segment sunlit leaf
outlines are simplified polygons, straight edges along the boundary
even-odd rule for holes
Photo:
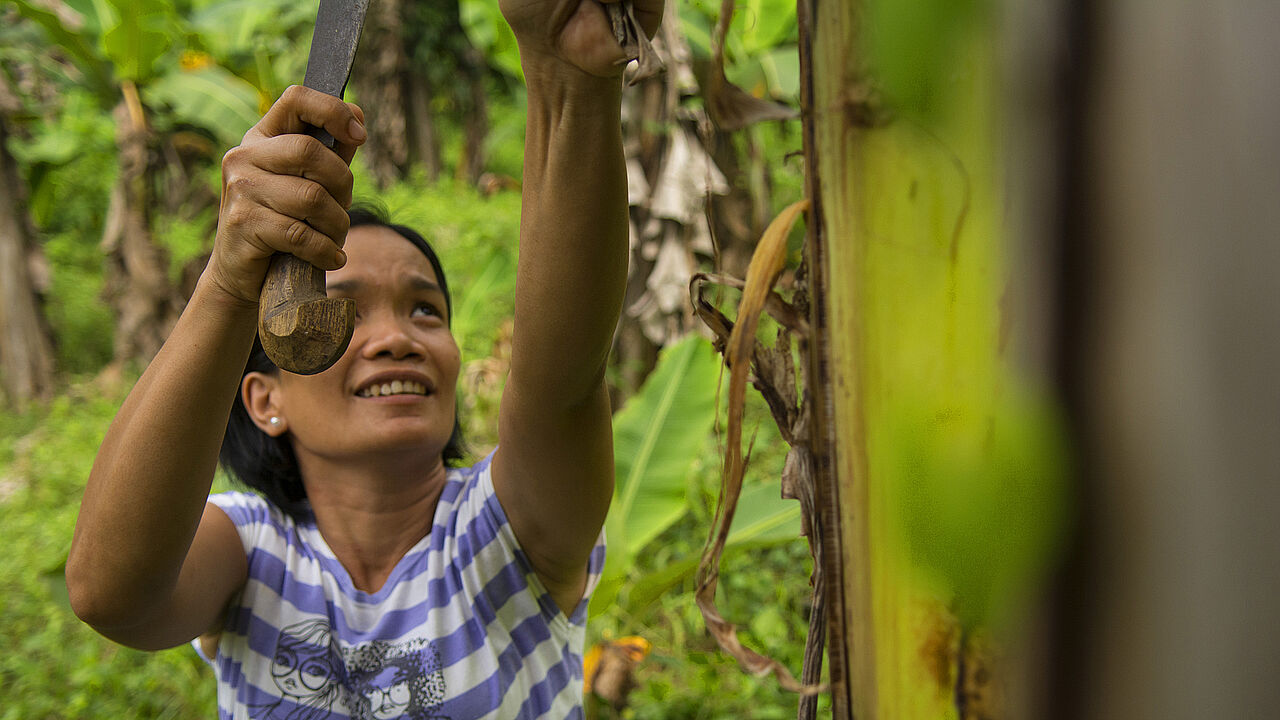
[[[138,82],[149,80],[154,74],[155,63],[169,48],[172,41],[170,35],[174,21],[172,6],[158,0],[110,0],[119,15],[117,22],[106,31],[102,38],[103,49],[115,66],[120,77]]]
[[[797,30],[796,13],[796,3],[792,0],[746,0],[735,15],[733,32],[737,29],[741,42],[741,48],[748,57],[767,51],[787,40],[795,40]]]
[[[144,97],[150,105],[164,105],[171,109],[175,120],[206,129],[214,134],[222,144],[230,146],[238,143],[243,135],[258,119],[258,95],[253,86],[219,66],[212,65],[188,72],[173,72],[165,75],[145,88]]]
[[[639,392],[614,417],[614,429],[616,480],[616,503],[611,511],[626,521],[628,545],[638,551],[685,513],[687,482],[691,468],[707,438],[715,417],[715,386],[719,370],[719,360],[708,342],[697,337],[690,337],[663,351],[660,362]]]
[[[518,47],[514,36],[500,10],[498,0],[459,0],[460,21],[472,44],[484,53],[487,59],[499,69],[513,77],[523,79],[523,71],[520,63]]]

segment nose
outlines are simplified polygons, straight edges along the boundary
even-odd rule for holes
[[[362,355],[369,359],[381,357],[389,357],[396,360],[425,356],[426,349],[416,336],[410,319],[397,317],[393,312],[379,312],[365,320],[357,331],[362,331],[367,336],[362,346]]]

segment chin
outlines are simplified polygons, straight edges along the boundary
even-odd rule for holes
[[[449,434],[441,435],[440,431],[429,428],[404,426],[388,428],[378,431],[369,443],[370,449],[382,452],[428,452],[435,457],[440,456],[448,442]]]

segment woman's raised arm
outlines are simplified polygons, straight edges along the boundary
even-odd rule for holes
[[[291,88],[223,161],[222,201],[213,255],[179,321],[115,417],[97,455],[84,494],[65,574],[74,612],[96,629],[123,644],[149,649],[177,645],[209,629],[246,576],[245,556],[235,529],[222,511],[205,505],[228,417],[256,331],[258,297],[272,252],[290,251],[323,268],[336,268],[343,263],[340,248],[348,226],[344,207],[351,202],[351,177],[347,164],[364,136],[359,109],[307,88]],[[322,126],[338,139],[337,155],[303,133],[306,124]]]
[[[624,295],[628,256],[626,181],[620,123],[620,106],[623,51],[614,38],[603,5],[593,0],[503,0],[503,10],[518,39],[528,90],[523,196],[511,370],[501,406],[499,451],[494,461],[494,484],[515,533],[559,605],[568,613],[580,599],[586,578],[586,560],[602,526],[613,491],[613,465],[609,402],[604,382],[605,364]],[[651,34],[661,18],[662,0],[639,0],[636,15]]]

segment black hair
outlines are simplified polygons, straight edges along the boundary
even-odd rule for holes
[[[287,435],[273,437],[262,431],[250,417],[237,388],[226,431],[219,455],[221,465],[235,481],[261,494],[283,511],[296,519],[307,519],[311,513],[294,451]],[[451,298],[445,274],[436,254],[424,237],[410,228],[390,222],[384,210],[368,205],[358,205],[349,210],[351,228],[364,226],[385,227],[402,236],[424,254],[432,266],[446,302],[446,319],[451,323],[452,311]],[[442,453],[446,466],[453,467],[459,465],[467,455],[457,408],[455,408],[455,420],[451,435]],[[267,356],[257,337],[241,377],[253,372],[275,375],[280,370]]]

